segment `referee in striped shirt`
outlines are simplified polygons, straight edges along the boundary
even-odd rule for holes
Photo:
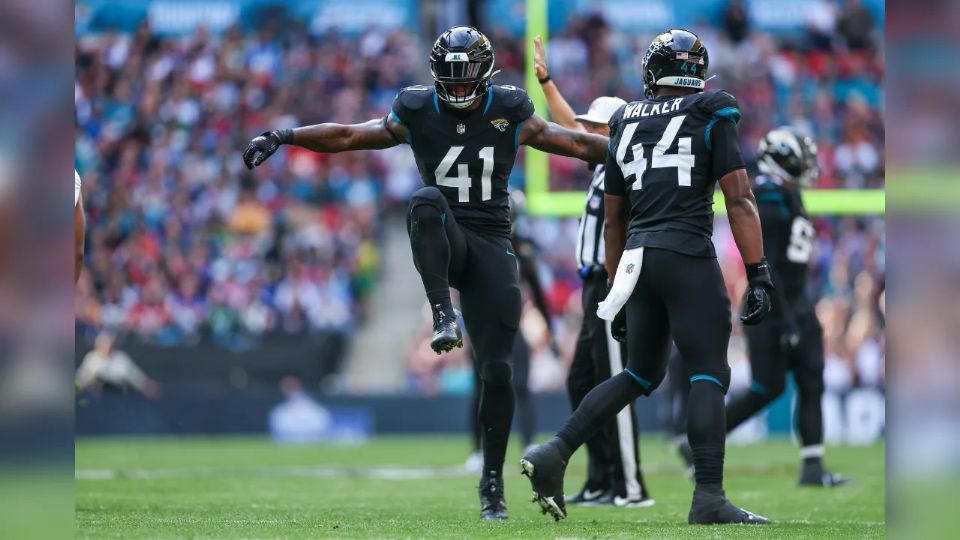
[[[606,297],[608,276],[604,267],[604,164],[593,164],[593,176],[587,192],[586,207],[579,226],[576,253],[579,271],[583,281],[582,297],[583,319],[567,381],[568,392],[572,407],[576,409],[585,395],[599,383],[622,371],[626,353],[626,345],[613,339],[610,323],[597,317],[597,305]],[[609,504],[625,507],[646,507],[654,504],[645,485],[639,461],[638,434],[632,403],[617,414],[615,421],[585,443],[588,450],[588,479],[578,494],[566,498],[566,503],[592,505]],[[547,99],[549,112],[556,123],[567,128],[609,136],[608,122],[615,112],[626,103],[623,99],[604,96],[594,100],[586,114],[576,115],[550,78],[540,36],[535,39],[535,71]]]

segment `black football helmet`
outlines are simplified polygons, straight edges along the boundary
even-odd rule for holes
[[[435,81],[435,86],[438,98],[455,108],[466,108],[484,95],[491,84],[495,57],[492,45],[486,36],[475,28],[468,26],[456,26],[446,31],[437,38],[430,55],[430,68]],[[459,96],[452,90],[455,85],[466,85],[466,92],[461,91]]]
[[[664,86],[691,88],[702,91],[705,86],[709,62],[707,49],[696,34],[682,29],[672,29],[656,37],[647,49],[643,62],[645,95],[651,99],[657,87]]]
[[[788,126],[772,129],[759,143],[758,158],[758,168],[761,173],[776,176],[783,179],[797,183],[804,187],[812,185],[819,178],[818,150],[814,141],[809,137]]]

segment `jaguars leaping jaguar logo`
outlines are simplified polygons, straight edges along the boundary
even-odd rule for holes
[[[501,132],[505,132],[506,128],[509,126],[509,122],[506,119],[501,118],[491,121],[492,125]]]

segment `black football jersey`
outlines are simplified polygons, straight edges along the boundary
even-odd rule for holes
[[[757,176],[753,189],[760,215],[765,255],[772,268],[772,275],[776,289],[784,295],[784,300],[796,311],[809,306],[806,296],[806,276],[815,238],[815,230],[805,210],[799,190],[785,186],[781,179],[766,175]]]
[[[744,167],[736,127],[740,114],[736,99],[726,91],[647,99],[629,103],[619,109],[610,120],[611,134],[605,175],[605,193],[628,197],[630,210],[626,248],[651,247],[666,249],[694,256],[716,257],[711,238],[713,227],[713,199],[716,181],[728,173]]]
[[[510,237],[508,181],[517,153],[521,124],[534,113],[533,103],[523,89],[507,85],[496,85],[490,87],[480,107],[468,113],[449,109],[439,99],[433,87],[415,86],[401,90],[394,101],[391,114],[406,127],[410,135],[410,143],[424,184],[438,187],[446,197],[458,224],[474,230]]]

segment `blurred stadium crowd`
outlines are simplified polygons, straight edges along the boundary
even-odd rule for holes
[[[89,227],[86,270],[81,280],[76,321],[84,328],[110,327],[134,333],[143,340],[170,345],[197,340],[205,331],[228,343],[268,331],[349,331],[361,315],[360,302],[372,289],[378,269],[377,224],[384,200],[403,199],[417,178],[411,161],[402,150],[365,156],[316,154],[291,148],[282,153],[254,178],[244,167],[237,151],[251,135],[272,128],[328,121],[353,122],[384,114],[398,88],[414,83],[415,41],[404,32],[349,41],[332,33],[316,39],[304,31],[271,24],[256,32],[245,33],[236,27],[218,37],[201,28],[188,38],[162,38],[143,25],[135,34],[86,35],[78,39],[76,96],[78,168],[83,176]]]
[[[334,32],[314,36],[301,22],[269,21],[253,32],[234,27],[219,35],[202,28],[185,37],[162,37],[144,25],[132,34],[109,32],[78,36],[76,92],[77,167],[83,177],[88,219],[87,261],[77,294],[77,326],[82,333],[109,327],[160,345],[190,344],[208,335],[230,347],[267,332],[351,332],[364,319],[364,306],[382,270],[380,244],[386,212],[404,209],[406,197],[420,182],[412,155],[406,147],[362,154],[322,155],[289,146],[253,174],[246,171],[237,153],[251,136],[264,130],[327,121],[348,123],[383,116],[400,87],[430,82],[425,56],[431,36],[371,30],[353,39]],[[741,2],[733,0],[719,21],[701,21],[694,27],[711,49],[711,87],[728,89],[738,97],[745,112],[740,130],[745,157],[752,168],[757,142],[770,127],[790,123],[812,134],[819,144],[822,188],[880,188],[884,187],[883,58],[879,27],[857,0],[813,2],[805,32],[780,36],[754,29]],[[816,218],[818,237],[812,270],[811,293],[823,298],[817,308],[825,327],[830,366],[826,376],[839,385],[882,386],[884,349],[883,312],[885,221],[881,218]],[[617,95],[628,100],[642,96],[640,61],[653,35],[620,33],[599,15],[579,16],[547,43],[552,78],[577,111],[583,110],[598,95]],[[573,259],[576,219],[525,219],[541,247],[542,279],[556,319],[550,322],[563,350],[570,352],[576,329],[579,281]],[[447,384],[443,380],[468,381],[466,357],[453,355],[428,360],[413,352],[409,388],[420,391],[461,391],[467,383]],[[493,23],[487,31],[497,53],[498,83],[523,86],[524,39]],[[590,173],[578,161],[551,156],[551,189],[583,189]],[[549,359],[545,341],[535,345],[533,383],[543,388],[561,387],[563,370]],[[731,238],[720,218],[716,237],[734,293],[741,286]],[[511,179],[517,188],[525,184],[520,161]]]

